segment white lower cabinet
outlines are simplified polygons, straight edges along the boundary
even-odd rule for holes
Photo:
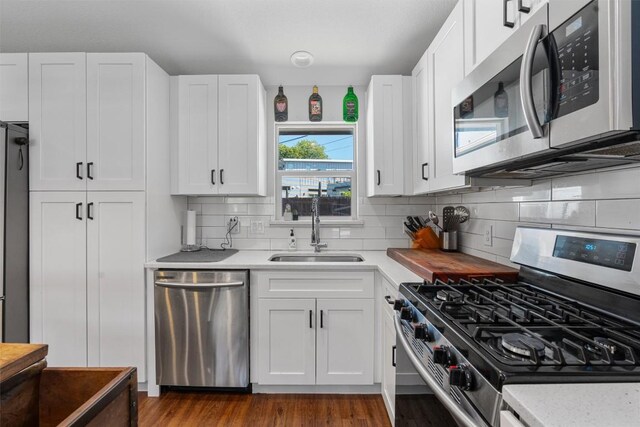
[[[263,384],[315,384],[315,364],[316,350],[315,315],[316,303],[315,299],[260,299],[258,310],[259,331],[258,335],[259,367],[259,374],[258,383]]]
[[[30,261],[31,342],[49,344],[49,366],[135,366],[138,370],[138,381],[146,381],[145,357],[144,278],[145,244],[145,196],[143,192],[31,192],[30,197],[31,256]]]
[[[252,293],[252,335],[252,381],[262,385],[370,385],[374,383],[374,281],[372,272],[264,271],[251,273]],[[363,296],[354,299],[354,295]]]
[[[393,424],[395,413],[396,375],[395,362],[396,340],[396,334],[393,319],[393,311],[389,308],[382,307],[383,322],[382,341],[383,345],[382,370],[382,396],[390,419]],[[386,301],[382,301],[383,305],[387,304]]]

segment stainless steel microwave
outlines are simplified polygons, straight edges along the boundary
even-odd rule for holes
[[[454,116],[454,173],[495,178],[537,178],[640,161],[640,6],[640,1],[618,0],[549,0],[515,31],[510,38],[476,68],[453,90],[452,97]]]

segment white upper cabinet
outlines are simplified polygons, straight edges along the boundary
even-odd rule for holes
[[[29,120],[28,111],[28,54],[24,53],[2,53],[0,56],[0,121],[11,122],[25,122]]]
[[[453,122],[452,91],[459,82],[464,79],[463,62],[464,43],[463,38],[463,14],[462,5],[458,3],[436,36],[427,50],[430,88],[427,92],[431,94],[428,99],[430,105],[428,109],[429,158],[431,159],[429,166],[429,191],[437,191],[464,186],[468,182],[463,175],[453,175]]]
[[[465,57],[464,66],[466,76],[513,34],[514,30],[527,20],[535,11],[548,2],[548,0],[462,0],[464,12],[465,29],[464,34]]]
[[[85,166],[86,160],[86,66],[84,53],[40,53],[29,55],[29,119],[30,191],[47,190],[86,190]]]
[[[145,190],[145,163],[145,67],[146,55],[139,53],[87,53],[87,165],[86,174],[88,190]]]
[[[265,92],[258,75],[198,75],[198,76],[178,76],[177,94],[173,94],[178,103],[177,135],[178,159],[172,172],[177,175],[177,186],[173,188],[176,194],[213,195],[266,195],[266,129]]]
[[[218,163],[220,183],[219,192],[223,194],[246,195],[266,195],[266,129],[265,92],[258,75],[219,75],[218,86]]]
[[[194,75],[192,76],[178,76],[178,160],[179,186],[178,193],[183,194],[217,194],[219,186],[217,177],[218,137],[218,75]]]
[[[367,165],[367,197],[404,195],[404,141],[403,102],[403,77],[399,75],[390,75],[388,76],[372,76],[367,92],[367,109],[366,113],[367,121],[366,147]]]
[[[87,366],[87,358],[86,239],[86,191],[78,192],[30,192],[30,342],[35,343],[45,343],[49,345],[48,363],[52,366]]]
[[[429,192],[429,140],[429,106],[430,102],[429,97],[429,69],[428,65],[429,57],[428,52],[425,53],[412,71],[413,103],[413,194],[423,194]]]
[[[143,265],[145,261],[145,192],[87,192],[86,225],[87,229],[86,254],[87,262],[86,281],[87,309],[88,366],[135,366],[138,371],[138,382],[146,382],[145,343],[145,298]]]

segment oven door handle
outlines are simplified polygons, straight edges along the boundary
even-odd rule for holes
[[[426,368],[421,362],[415,354],[407,340],[402,330],[401,321],[397,313],[394,317],[394,322],[397,338],[401,343],[410,361],[422,379],[424,380],[440,401],[457,421],[458,425],[468,427],[486,426],[486,424],[472,418],[458,406],[451,396],[446,393],[429,374]]]
[[[538,42],[542,36],[545,25],[536,25],[532,30],[523,56],[520,73],[520,79],[521,83],[520,88],[521,101],[525,120],[532,134],[534,139],[541,139],[544,135],[543,128],[538,119],[533,96],[533,69],[536,50]]]

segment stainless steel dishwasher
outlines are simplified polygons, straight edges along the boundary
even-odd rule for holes
[[[157,270],[154,277],[155,290],[156,375],[158,384],[170,386],[242,388],[249,386],[249,315],[248,304],[249,288],[248,271],[227,271],[197,270],[191,271]]]

